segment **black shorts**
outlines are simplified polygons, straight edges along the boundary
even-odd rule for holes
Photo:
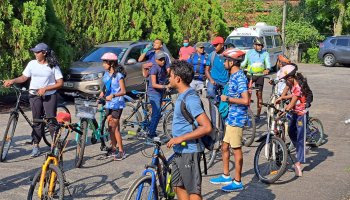
[[[106,116],[107,116],[111,115],[112,117],[112,118],[116,119],[120,119],[122,112],[123,109],[111,110],[113,109],[106,109]]]
[[[200,166],[201,153],[186,153],[180,154],[176,154],[172,162],[172,176],[171,183],[173,187],[184,187],[186,190],[188,194],[201,194],[201,188],[202,178]]]
[[[264,83],[264,77],[262,76],[253,76],[252,80],[253,82],[254,84],[255,82],[255,88],[258,88],[259,91],[263,91]],[[249,75],[247,75],[247,78],[249,82],[251,76]]]

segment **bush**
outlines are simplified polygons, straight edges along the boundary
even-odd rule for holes
[[[318,55],[319,48],[318,47],[314,47],[312,48],[308,48],[306,53],[303,53],[302,58],[302,62],[305,63],[321,63],[320,59],[319,61],[317,54]]]

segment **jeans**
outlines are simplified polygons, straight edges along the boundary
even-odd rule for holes
[[[305,161],[305,144],[306,134],[307,120],[308,114],[303,114],[305,115],[300,116],[296,114],[292,114],[289,119],[290,119],[289,124],[288,130],[289,136],[292,142],[296,149],[296,152],[297,162],[304,163]]]
[[[149,135],[150,137],[154,137],[157,136],[156,131],[159,121],[161,117],[161,104],[162,94],[160,93],[149,93],[148,96],[152,107],[152,111],[151,120],[149,128]]]

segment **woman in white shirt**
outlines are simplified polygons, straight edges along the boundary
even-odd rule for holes
[[[22,83],[26,81],[31,78],[30,82],[29,91],[29,99],[32,111],[33,119],[41,118],[45,113],[46,118],[54,120],[56,116],[57,106],[57,101],[56,90],[62,87],[63,83],[63,77],[60,68],[59,68],[57,59],[52,50],[44,43],[38,43],[34,48],[30,49],[35,55],[36,59],[29,62],[26,67],[21,76],[14,79],[4,81],[4,86],[8,87],[16,83]],[[33,147],[31,157],[36,157],[40,155],[39,144],[43,134],[44,134],[44,126],[40,123],[35,123],[33,127],[32,135]],[[54,128],[53,125],[50,129],[51,136],[53,134]]]

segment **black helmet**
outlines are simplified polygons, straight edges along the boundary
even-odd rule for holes
[[[257,37],[253,40],[253,44],[256,45],[260,45],[264,46],[263,38],[259,37]]]

